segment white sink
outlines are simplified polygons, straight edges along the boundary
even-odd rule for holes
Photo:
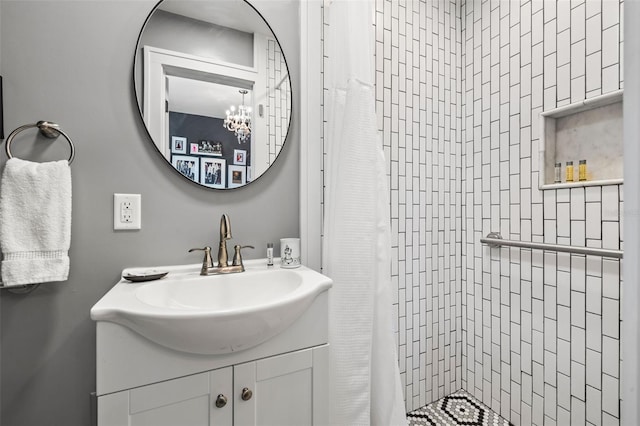
[[[261,344],[284,330],[303,314],[317,296],[331,287],[332,281],[327,277],[303,266],[295,269],[280,269],[278,265],[267,269],[265,259],[245,261],[246,272],[224,275],[199,276],[200,265],[174,266],[154,269],[170,272],[160,280],[141,283],[131,283],[121,279],[91,310],[91,318],[96,321],[108,321],[122,325],[161,345],[178,351],[200,354],[225,354],[250,348]],[[126,275],[133,270],[125,270],[122,275]]]

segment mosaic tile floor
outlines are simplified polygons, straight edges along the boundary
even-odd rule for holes
[[[456,426],[460,425],[471,426],[491,426],[495,425],[504,426],[512,426],[509,422],[491,410],[467,392],[461,390],[454,393],[417,410],[408,413],[409,425],[412,426],[427,425],[434,426]]]

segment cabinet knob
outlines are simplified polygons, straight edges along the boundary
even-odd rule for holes
[[[252,397],[252,391],[246,387],[242,389],[242,393],[241,396],[242,400],[247,401],[251,399]]]
[[[227,397],[222,394],[219,394],[216,399],[215,404],[217,408],[221,408],[225,406],[227,403]]]

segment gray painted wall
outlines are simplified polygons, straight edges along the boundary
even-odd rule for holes
[[[115,284],[123,267],[194,263],[201,261],[200,256],[187,254],[187,248],[217,244],[220,214],[227,212],[231,218],[234,239],[230,243],[252,243],[259,249],[245,257],[263,257],[267,242],[299,234],[299,124],[296,114],[300,98],[294,98],[294,124],[285,149],[274,167],[250,186],[228,192],[210,191],[187,182],[162,159],[148,138],[138,113],[132,86],[132,60],[138,32],[155,0],[118,1],[92,0],[76,2],[54,0],[38,1],[4,0],[0,4],[1,73],[4,79],[5,126],[9,130],[42,119],[57,121],[76,143],[77,153],[73,166],[73,213],[70,280],[66,282],[45,284],[27,296],[0,291],[1,359],[0,390],[2,394],[0,422],[3,426],[26,425],[53,425],[84,426],[90,423],[89,393],[95,390],[95,326],[89,316],[90,307]],[[297,0],[254,0],[282,43],[292,74],[293,89],[299,90],[299,37]],[[142,230],[130,232],[112,231],[112,193],[142,193]],[[50,145],[27,131],[24,138],[16,138],[14,156],[34,160],[59,159],[67,156],[67,148],[62,140]]]
[[[1,50],[1,30],[2,24],[1,26],[2,18],[2,9],[0,6],[0,71],[1,69],[2,59]],[[0,336],[0,379],[2,376],[2,344],[1,333]],[[0,410],[2,406],[2,388],[0,385]],[[1,316],[2,318],[1,311],[2,313],[1,306],[1,302],[0,305],[0,333],[2,328],[1,323],[2,325]],[[1,415],[0,417],[0,426],[2,426],[3,422],[2,423]]]
[[[640,174],[637,165],[640,158],[640,148],[637,142],[640,135],[640,124],[637,119],[640,108],[640,82],[637,77],[640,66],[640,58],[636,55],[640,48],[640,28],[636,23],[640,21],[640,3],[633,1],[625,2],[624,19],[624,75],[628,76],[625,81],[624,116],[630,118],[624,120],[624,178],[627,183],[625,193],[624,230],[624,249],[626,261],[623,266],[624,282],[631,284],[624,287],[624,295],[622,299],[621,324],[622,361],[621,368],[621,424],[628,425],[640,424],[640,339],[638,339],[638,330],[640,326],[640,316],[637,309],[640,304],[640,291],[637,286],[640,276],[640,265],[636,260],[640,253],[640,193],[638,189]]]
[[[142,39],[141,46],[148,45],[186,53],[241,65],[249,67],[253,67],[253,34],[199,21],[163,11],[158,9],[146,24]]]
[[[138,61],[135,66],[136,87],[140,88],[136,94],[138,99],[142,100],[143,48],[146,45],[236,64],[250,67],[253,66],[253,35],[242,31],[229,30],[228,28],[206,23],[177,15],[160,10],[156,10],[145,26],[137,53]],[[211,43],[211,33],[215,33],[216,43]],[[221,49],[222,44],[228,47],[225,49]]]

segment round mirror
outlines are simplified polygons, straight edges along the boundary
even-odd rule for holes
[[[241,187],[259,178],[276,160],[286,139],[290,125],[292,94],[288,68],[280,45],[264,18],[245,0],[163,0],[150,13],[138,39],[134,63],[134,85],[140,112],[151,139],[160,153],[186,179],[208,188],[223,189]]]

